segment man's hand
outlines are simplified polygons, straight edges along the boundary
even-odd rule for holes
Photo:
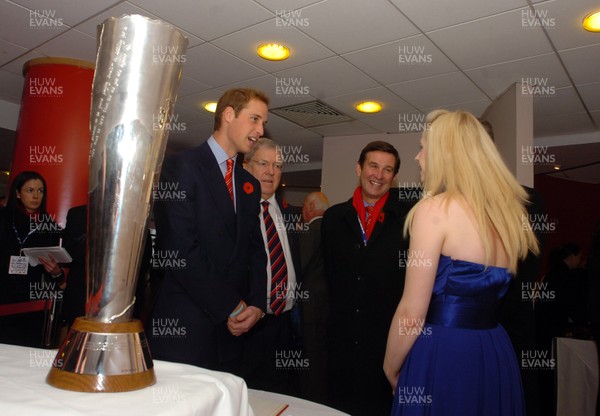
[[[51,274],[53,276],[58,276],[62,274],[62,269],[54,257],[50,254],[49,253],[48,258],[42,257],[38,257],[38,261],[42,264],[47,273]]]
[[[240,313],[233,317],[229,317],[227,322],[227,326],[232,335],[237,336],[241,335],[247,332],[260,320],[263,315],[263,313],[260,309],[253,306],[247,306]]]

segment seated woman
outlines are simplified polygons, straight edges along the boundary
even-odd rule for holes
[[[29,247],[45,247],[58,245],[61,230],[46,211],[46,199],[47,189],[45,180],[38,172],[24,171],[17,175],[12,182],[6,206],[0,213],[0,343],[41,347],[45,321],[45,308],[49,299],[59,299],[61,295],[58,284],[64,274],[60,266],[53,258],[39,258],[40,265],[32,267],[21,249]]]
[[[527,194],[508,170],[490,138],[476,118],[469,113],[438,110],[428,115],[429,127],[420,140],[421,150],[415,158],[420,165],[425,197],[408,213],[404,232],[411,231],[404,292],[393,319],[388,338],[383,370],[395,392],[392,415],[524,415],[524,403],[518,362],[505,330],[497,323],[500,301],[506,292],[519,260],[525,258],[529,250],[538,253],[538,245],[529,223],[525,206]]]

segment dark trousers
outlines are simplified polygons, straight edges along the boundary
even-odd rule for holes
[[[285,394],[292,394],[290,382],[293,375],[303,363],[301,356],[302,352],[294,347],[291,314],[287,312],[276,317],[268,314],[260,321],[245,335],[244,350],[241,368],[241,375],[245,380],[249,388]]]

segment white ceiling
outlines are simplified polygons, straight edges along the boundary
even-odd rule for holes
[[[581,133],[600,138],[600,35],[587,32],[581,28],[582,17],[600,7],[598,0],[186,0],[0,0],[0,100],[19,104],[23,86],[22,67],[27,60],[44,56],[65,57],[95,61],[97,26],[109,17],[127,14],[140,14],[164,20],[182,29],[190,40],[175,112],[187,131],[170,133],[171,148],[188,147],[202,142],[212,131],[212,116],[200,107],[204,102],[218,99],[222,92],[233,86],[250,86],[262,89],[270,96],[272,108],[319,99],[356,120],[306,129],[272,114],[269,119],[268,134],[281,143],[301,145],[312,161],[320,161],[322,149],[321,136],[398,132],[398,115],[425,112],[438,107],[463,108],[480,115],[492,101],[512,84],[527,78],[547,83],[554,93],[534,98],[534,135],[537,139],[552,136],[565,136],[563,145],[573,145]],[[258,45],[270,41],[284,42],[291,48],[292,56],[282,63],[261,60],[255,52]],[[363,115],[354,110],[354,104],[367,98],[383,102],[383,111],[376,115]],[[53,13],[57,24],[51,27],[33,27],[29,18],[35,10]],[[302,94],[285,94],[276,88],[277,79],[297,82],[304,89]],[[577,160],[568,163],[587,165],[586,172],[600,159],[598,145],[585,152],[585,163]],[[420,64],[401,62],[411,58],[427,61]],[[597,169],[589,181],[600,182]]]

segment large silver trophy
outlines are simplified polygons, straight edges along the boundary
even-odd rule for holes
[[[92,90],[87,252],[87,315],[77,319],[58,352],[46,381],[56,387],[77,391],[104,392],[136,390],[156,383],[152,360],[141,322],[132,318],[135,291],[150,209],[153,182],[159,175],[168,136],[168,122],[175,100],[188,42],[179,30],[165,23],[136,15],[108,19],[98,28],[99,44]]]

